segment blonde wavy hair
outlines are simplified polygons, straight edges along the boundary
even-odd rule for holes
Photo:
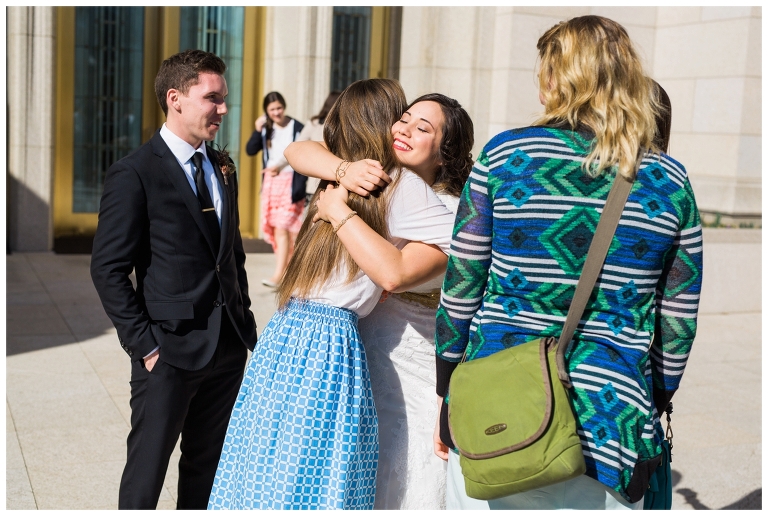
[[[400,83],[391,79],[374,78],[356,81],[347,87],[340,95],[327,114],[324,125],[324,139],[329,151],[345,160],[352,162],[367,158],[378,160],[394,179],[383,191],[379,190],[364,198],[350,191],[347,204],[370,227],[386,239],[388,235],[387,218],[389,195],[397,186],[400,175],[400,164],[394,151],[391,127],[407,108],[406,98]],[[283,307],[292,296],[305,297],[317,287],[321,287],[339,265],[347,270],[346,281],[351,281],[360,269],[327,222],[312,223],[312,219],[317,210],[316,202],[320,195],[315,194],[296,240],[295,250],[277,290],[278,307]],[[323,180],[318,186],[317,193],[325,189],[329,183]]]
[[[574,18],[556,25],[542,35],[537,44],[540,59],[539,88],[544,102],[545,112],[533,125],[567,125],[574,130],[582,123],[595,133],[595,141],[583,164],[584,171],[591,177],[599,176],[604,170],[616,167],[623,176],[634,179],[642,155],[647,152],[660,152],[653,140],[657,132],[656,119],[665,111],[659,101],[654,82],[646,76],[636,52],[625,29],[619,24],[607,18],[592,15]]]

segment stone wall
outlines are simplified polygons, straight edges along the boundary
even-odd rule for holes
[[[7,184],[8,248],[17,251],[46,251],[52,249],[53,237],[51,202],[53,186],[54,150],[55,11],[54,7],[29,7],[17,6],[7,8]]]
[[[749,216],[761,213],[761,7],[404,7],[400,78],[409,99],[434,90],[460,100],[475,122],[475,155],[492,136],[506,129],[530,124],[542,110],[538,100],[536,73],[536,42],[543,32],[558,22],[576,16],[595,14],[614,19],[625,27],[636,46],[648,73],[666,89],[672,101],[673,119],[670,154],[686,166],[704,219],[711,221],[714,213],[722,213],[736,220],[759,220]]]
[[[315,6],[313,7],[276,7],[267,9],[264,93],[279,91],[287,102],[287,113],[303,123],[319,112],[329,92],[332,34],[332,6]],[[262,99],[258,99],[258,103],[260,112]]]

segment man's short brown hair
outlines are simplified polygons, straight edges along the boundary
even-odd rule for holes
[[[171,89],[176,89],[186,95],[190,88],[199,82],[199,74],[204,73],[212,73],[223,75],[226,70],[226,65],[221,58],[212,53],[197,49],[190,49],[171,56],[162,62],[154,83],[155,91],[158,101],[165,115],[168,115],[167,92]]]

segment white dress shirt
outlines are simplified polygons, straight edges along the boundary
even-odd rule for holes
[[[203,172],[205,182],[209,190],[217,218],[221,227],[222,196],[221,187],[216,177],[213,166],[205,151],[205,142],[202,143],[198,149],[196,149],[173,133],[164,123],[160,130],[160,135],[168,146],[187,176],[188,181],[195,195],[197,195],[197,189],[195,179],[195,174],[192,157],[195,152],[200,152],[203,156]]]

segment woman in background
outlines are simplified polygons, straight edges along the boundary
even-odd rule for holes
[[[276,258],[275,270],[271,278],[261,280],[263,285],[275,288],[283,274],[292,254],[297,234],[301,226],[306,194],[306,176],[296,174],[284,158],[284,149],[296,139],[305,126],[285,114],[286,103],[280,92],[269,92],[262,101],[265,114],[256,119],[254,132],[246,145],[246,153],[252,157],[262,150],[263,180],[261,191],[261,230],[265,240],[272,245]]]

